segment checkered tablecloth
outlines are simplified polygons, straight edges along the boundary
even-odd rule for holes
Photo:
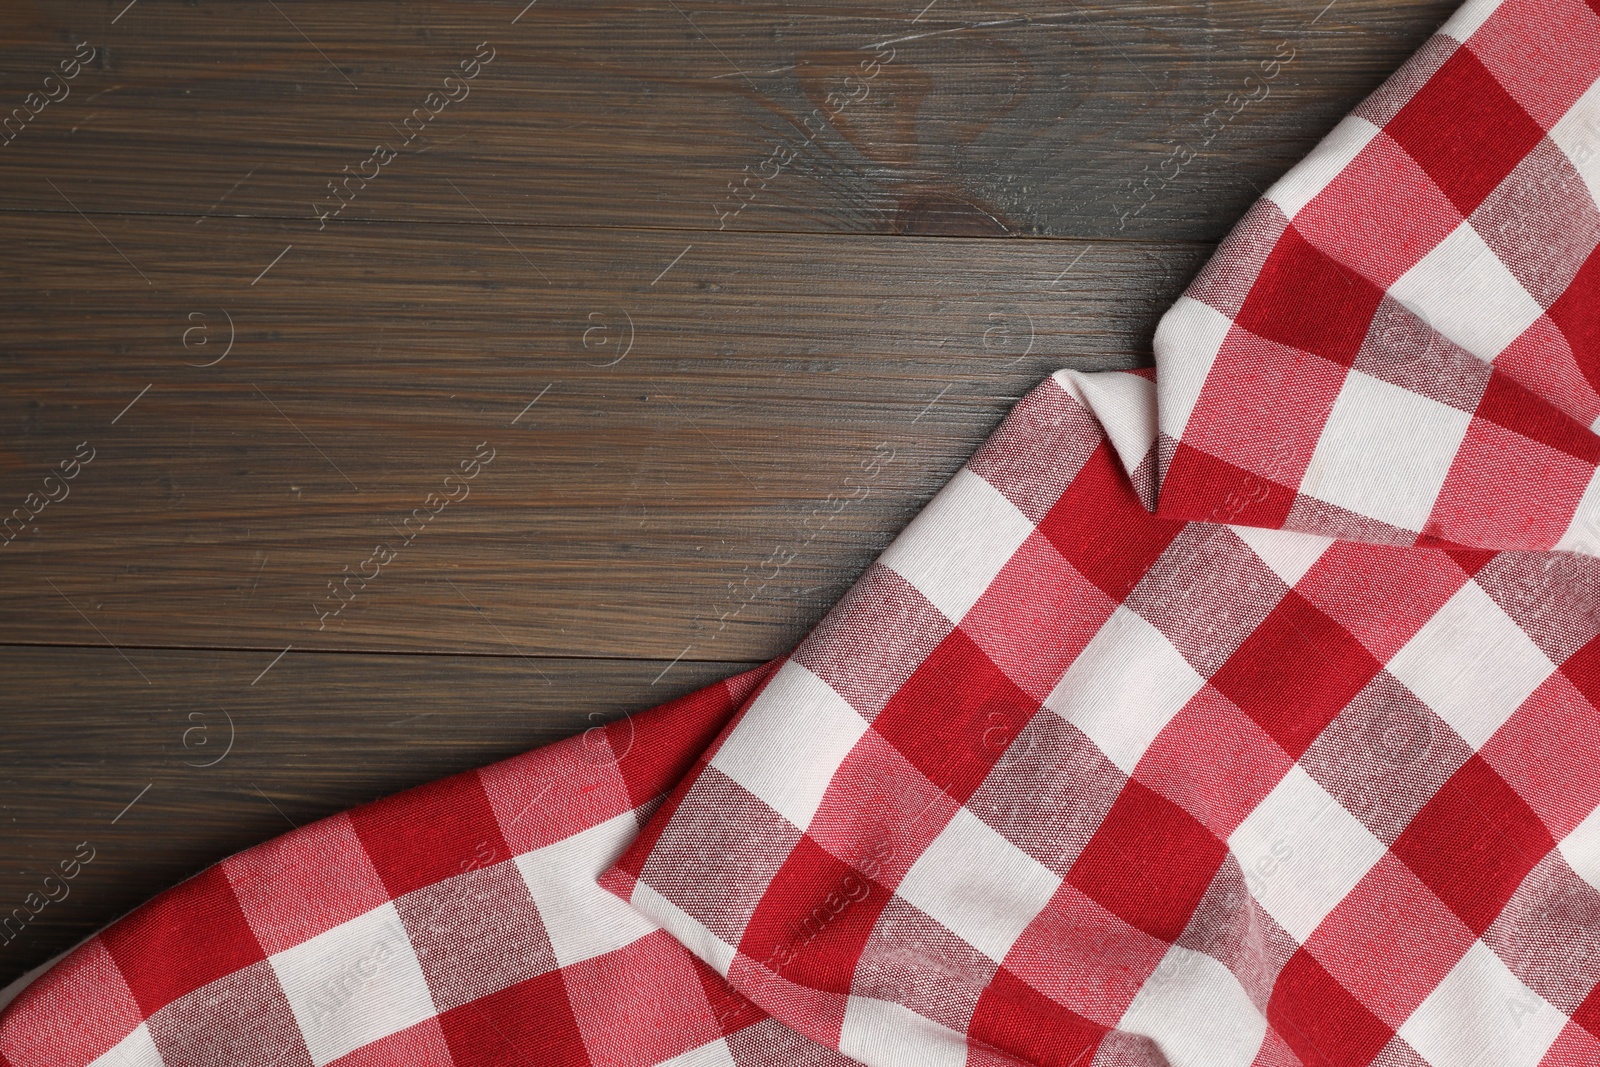
[[[0,1067],[315,1064],[979,1067],[1520,1067],[1600,1064],[1600,443],[1600,256],[1600,14],[1583,2],[1472,2],[1254,207],[1159,326],[1154,373],[1056,374],[1036,388],[796,650],[770,666],[580,738],[321,822],[214,866],[104,931],[26,990],[0,1018]]]
[[[336,1064],[340,1067],[396,1067],[506,1065],[845,1067],[851,1062],[768,1018],[665,933],[595,883],[598,875],[636,835],[642,821],[770,668],[760,668],[647,712],[502,763],[442,780],[318,822],[233,857],[159,896],[94,937],[21,993],[0,1018],[0,1064],[9,1067],[266,1067]]]

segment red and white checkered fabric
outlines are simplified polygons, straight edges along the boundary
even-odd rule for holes
[[[0,1018],[0,1065],[7,1067],[323,1067],[482,1067],[523,1064],[611,1067],[847,1067],[852,1062],[768,1018],[674,940],[595,883],[598,875],[636,835],[643,819],[771,667],[744,674],[643,714],[478,771],[462,774],[323,820],[234,856],[159,896],[91,939],[24,990]]]
[[[980,1064],[1165,1066],[1593,1064],[1600,1060],[1600,710],[1599,560],[1566,554],[1375,544],[1309,533],[1187,521],[1147,511],[1156,465],[1154,383],[1141,375],[1060,373],[1033,393],[756,694],[602,881],[667,930],[760,1007],[806,1036],[874,1067]]]
[[[1473,1],[1253,209],[1160,325],[1156,373],[1057,374],[1037,388],[794,653],[782,661],[605,730],[327,820],[237,856],[168,892],[78,949],[0,1014],[0,1067],[239,1064],[818,1065],[1024,1067],[1523,1067],[1600,1064],[1600,444],[1600,13],[1578,0]]]
[[[603,880],[781,1022],[874,1067],[993,1064],[1208,1067],[1594,1064],[1600,1061],[1600,645],[1595,421],[1600,412],[1600,155],[1600,14],[1577,0],[1471,4],[1256,206],[1159,327],[1156,376],[1060,374],[1034,392],[771,678]]]
[[[1204,521],[1303,530],[1380,544],[1449,543],[1496,549],[1585,549],[1600,543],[1600,492],[1593,483],[1600,447],[1589,430],[1600,417],[1600,93],[1600,14],[1584,0],[1474,0],[1258,202],[1163,321],[1157,336],[1162,514]]]

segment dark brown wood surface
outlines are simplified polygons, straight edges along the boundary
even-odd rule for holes
[[[1141,366],[1156,320],[1246,206],[1427,37],[1451,6],[1361,0],[1043,3],[552,0],[426,4],[396,0],[0,0],[0,522],[0,717],[0,913],[10,912],[83,840],[96,852],[69,894],[0,946],[1,985],[174,881],[290,826],[637,711],[781,653],[805,632],[1030,387],[1053,369]],[[393,554],[370,581],[348,583],[382,544]]]

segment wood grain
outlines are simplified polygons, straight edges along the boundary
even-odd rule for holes
[[[897,0],[709,0],[672,4],[616,0],[541,0],[513,23],[524,0],[432,4],[346,0],[267,4],[141,0],[113,24],[110,0],[38,0],[0,81],[0,100],[20,102],[80,39],[100,51],[96,61],[0,153],[0,205],[70,211],[51,179],[85,212],[208,212],[313,219],[327,188],[383,142],[400,155],[354,195],[339,219],[474,220],[479,209],[501,222],[840,232],[1146,237],[1216,240],[1259,193],[1423,41],[1456,5],[1358,0],[1070,3]],[[399,124],[485,41],[494,59],[404,147]],[[1179,151],[1187,162],[1170,182],[1163,164]],[[1292,53],[1265,83],[1261,64]],[[794,160],[762,166],[783,145]],[[1153,193],[1149,209],[1123,217]]]
[[[96,852],[61,902],[48,904],[13,940],[0,939],[0,983],[31,968],[163,888],[243,848],[308,822],[419,783],[478,767],[681,695],[752,665],[588,660],[406,655],[356,655],[291,652],[284,656],[208,651],[139,652],[139,674],[114,650],[0,647],[0,720],[7,732],[0,754],[0,856],[0,914],[9,914],[82,841]]]
[[[0,270],[0,313],[13,325],[0,366],[0,421],[22,429],[0,462],[0,517],[9,517],[83,441],[96,452],[59,503],[49,503],[0,549],[0,639],[8,642],[249,646],[766,660],[792,644],[987,434],[1012,401],[1057,366],[1124,367],[1143,363],[1153,323],[1202,258],[1199,245],[714,234],[685,239],[662,231],[509,229],[505,241],[486,225],[369,224],[319,236],[308,224],[215,219],[198,239],[191,220],[133,216],[103,220],[104,238],[75,216],[34,218],[13,244],[26,271]],[[495,457],[427,526],[406,521],[483,442]],[[257,286],[247,280],[287,245],[294,247]],[[381,543],[397,553],[389,565],[364,564]]]
[[[0,911],[17,906],[80,841],[97,849],[71,893],[0,950],[0,985],[181,877],[303,821],[535,746],[725,676],[792,647],[1027,391],[1052,369],[1141,366],[1157,319],[1237,216],[1436,28],[1454,4],[1237,0],[990,4],[984,0],[668,0],[468,0],[443,6],[406,0],[0,0],[0,729]]]

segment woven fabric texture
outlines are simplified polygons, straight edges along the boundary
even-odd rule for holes
[[[150,1067],[213,1064],[961,1067],[1525,1067],[1600,1064],[1600,418],[1600,4],[1473,0],[1252,208],[1159,326],[1153,372],[1054,375],[1038,386],[795,651],[765,667],[587,735],[322,821],[233,857],[160,896],[78,948],[0,1013],[0,1067]]]

